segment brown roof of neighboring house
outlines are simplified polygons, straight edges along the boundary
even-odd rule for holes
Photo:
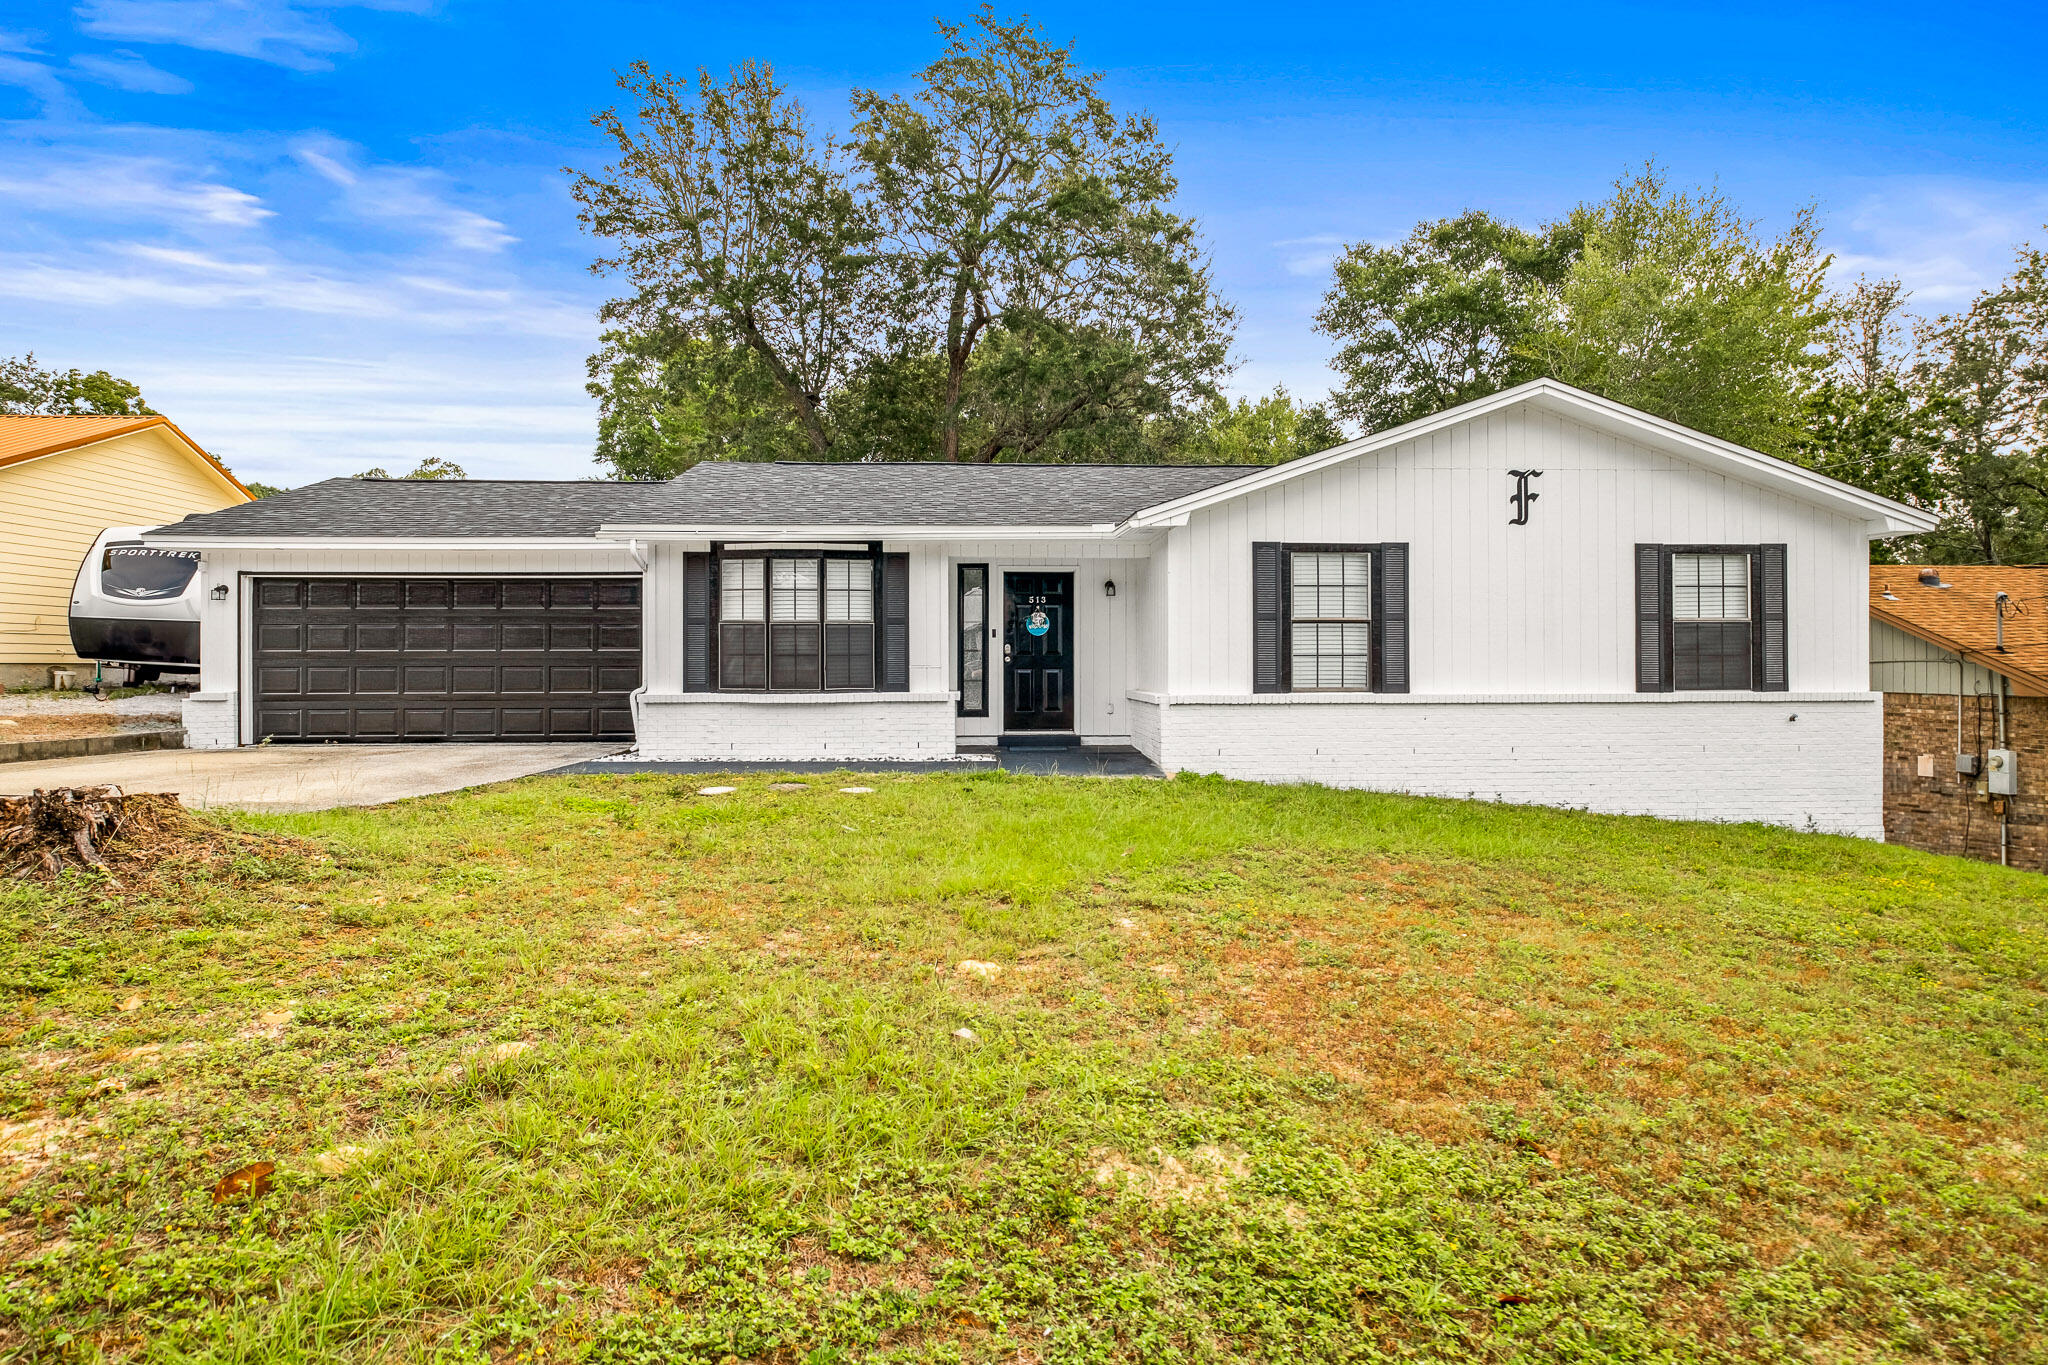
[[[0,414],[0,468],[58,453],[152,427],[165,428],[243,494],[254,497],[222,464],[162,415],[131,416],[37,415]]]
[[[2016,690],[2038,695],[2048,694],[2048,566],[1870,565],[1870,615],[2012,679]],[[2001,590],[2010,598],[2004,621],[2004,652],[1998,650],[1998,616],[1994,599]],[[1922,573],[1936,572],[1945,588],[1922,582]]]

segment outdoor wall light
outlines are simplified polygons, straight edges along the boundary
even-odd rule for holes
[[[1104,594],[1107,598],[1116,596],[1116,585],[1113,580],[1105,580],[1103,586]]]
[[[227,600],[229,595],[229,587],[225,584],[218,584],[211,591],[211,599],[218,602]]]

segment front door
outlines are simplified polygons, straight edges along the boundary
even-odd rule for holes
[[[1006,731],[1073,730],[1074,724],[1072,601],[1074,576],[1070,573],[1010,572],[1004,574],[1005,627],[1004,644],[1004,727]]]

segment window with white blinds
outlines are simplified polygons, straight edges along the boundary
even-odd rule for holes
[[[877,685],[875,604],[876,560],[868,556],[729,555],[719,559],[719,686],[722,690],[763,691],[873,690]]]
[[[1292,690],[1369,690],[1371,686],[1371,590],[1372,554],[1364,551],[1295,551],[1289,553],[1289,642]]]

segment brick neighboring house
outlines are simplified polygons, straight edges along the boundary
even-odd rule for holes
[[[1884,823],[1886,841],[2048,873],[2048,566],[1870,566],[1871,688],[1884,694]],[[2016,754],[2019,791],[2008,798],[1990,791],[1987,754],[1997,748]],[[1959,755],[1975,759],[1975,773],[1960,772]]]

